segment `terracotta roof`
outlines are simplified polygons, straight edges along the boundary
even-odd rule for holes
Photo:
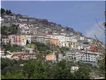
[[[10,57],[19,56],[30,55],[34,55],[36,54],[32,54],[21,52],[14,52],[12,56]]]
[[[46,60],[51,61],[57,60],[56,59],[56,55],[52,54],[48,54],[46,57]]]

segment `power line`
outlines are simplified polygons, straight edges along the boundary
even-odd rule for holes
[[[104,29],[98,22],[96,18],[96,22],[100,29],[101,28],[103,31]]]

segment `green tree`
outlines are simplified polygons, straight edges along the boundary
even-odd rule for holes
[[[91,70],[90,65],[81,63],[78,63],[79,67],[79,70],[73,73],[70,72],[70,69],[72,65],[73,67],[73,63],[68,62],[64,60],[61,61],[56,63],[51,62],[42,60],[42,59],[33,60],[23,61],[22,60],[18,61],[5,59],[2,59],[2,76],[1,74],[2,79],[90,79],[90,78],[89,74]],[[20,66],[20,64],[23,64],[23,66]]]
[[[90,79],[90,75],[91,69],[90,65],[82,63],[80,63],[79,66],[79,70],[74,73],[74,79]]]
[[[5,13],[5,9],[1,8],[1,14],[4,14]]]
[[[9,52],[18,51],[22,51],[22,48],[24,47],[16,45],[6,44],[7,45],[3,45],[3,49],[4,47],[6,51],[11,51]]]
[[[37,50],[41,51],[45,51],[50,49],[48,46],[42,43],[37,42],[35,43],[37,46]]]
[[[11,10],[6,10],[6,14],[8,15],[12,14]]]
[[[69,51],[69,48],[65,47],[61,47],[60,50],[60,51],[64,56],[66,52]]]
[[[13,25],[11,26],[7,27],[9,26],[1,26],[1,33],[2,35],[6,35],[17,34],[19,31],[19,29],[17,25]]]
[[[63,61],[58,62],[54,68],[53,67],[53,72],[52,75],[54,76],[51,76],[55,79],[70,79],[72,77],[70,71],[70,67],[67,66],[66,61],[63,60]]]
[[[5,76],[3,75],[0,77],[3,79],[25,79],[25,78],[22,73],[21,71],[14,71],[10,72],[7,72]]]
[[[106,74],[105,68],[106,70],[105,61],[106,54],[105,53],[101,60],[98,61],[99,69],[100,73],[99,74],[103,75],[105,78],[105,72]]]
[[[2,68],[1,73],[1,78],[4,79],[23,79],[26,77],[24,77],[22,68],[20,66],[21,63],[23,63],[23,61],[19,61],[7,59],[0,59],[2,60],[1,63],[1,70]]]
[[[27,78],[28,79],[43,79],[47,78],[47,74],[46,76],[47,72],[46,73],[47,69],[47,64],[41,60],[40,59],[38,60],[31,60],[26,63],[23,68],[24,74]]]

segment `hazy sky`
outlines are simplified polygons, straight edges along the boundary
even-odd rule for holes
[[[12,11],[16,13],[20,13],[21,14],[30,16],[43,19],[48,19],[50,21],[56,22],[56,23],[71,27],[77,31],[79,31],[86,35],[92,37],[93,35],[91,34],[96,34],[98,38],[102,40],[103,42],[104,38],[104,34],[102,29],[98,27],[97,22],[98,22],[100,26],[101,24],[101,23],[105,21],[104,13],[105,7],[105,2],[103,1],[2,1],[1,3],[1,7],[6,9],[10,9]]]

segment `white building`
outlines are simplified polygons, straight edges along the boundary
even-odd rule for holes
[[[63,47],[68,47],[72,49],[79,49],[80,50],[84,48],[87,48],[88,46],[85,47],[86,44],[82,44],[84,45],[80,44],[82,42],[78,42],[80,41],[78,40],[83,41],[85,40],[85,37],[81,37],[83,36],[79,37],[75,35],[74,36],[70,36],[58,35],[46,35],[49,37],[53,39],[58,39],[59,40],[59,44],[61,44],[58,46]],[[80,39],[79,40],[79,38],[80,38]]]
[[[93,41],[93,39],[89,38],[88,37],[87,42],[92,43]]]
[[[5,21],[4,20],[1,16],[0,19],[0,25],[1,23],[1,22]]]
[[[69,47],[69,42],[71,41],[71,37],[66,36],[62,35],[54,35],[50,36],[49,34],[50,38],[54,39],[58,39],[60,43],[60,45],[58,46],[63,47]]]
[[[81,36],[80,35],[80,40],[85,40],[85,37]]]
[[[22,22],[27,22],[27,18],[20,18],[19,21]]]
[[[70,46],[68,46],[72,49],[77,49],[78,47],[78,40],[76,36],[71,36],[70,39],[71,37],[70,42]]]
[[[65,55],[64,55],[60,53],[58,55],[58,61],[61,61],[65,59]]]
[[[0,47],[0,57],[1,57],[5,56],[5,52],[3,48],[2,50]]]
[[[46,35],[49,37],[53,39],[58,39],[59,40],[59,44],[61,44],[58,46],[63,47],[69,47],[75,49],[79,46],[76,45],[78,45],[78,41],[77,36],[73,36],[69,37],[71,36],[58,35]]]
[[[87,53],[83,52],[82,51],[83,55],[81,58],[81,61],[85,62],[89,62],[88,63],[90,62],[93,63],[97,63],[98,59],[100,55],[100,53],[87,51]]]
[[[65,47],[65,40],[66,40],[65,36],[59,35],[46,35],[52,39],[58,39],[60,43],[59,47],[60,46],[61,47]]]
[[[9,43],[9,39],[7,38],[2,38],[1,41],[2,39],[2,43],[6,44]]]
[[[23,23],[19,24],[19,27],[22,34],[30,34],[31,33],[30,28],[32,25],[28,24],[23,24],[25,23],[21,24]]]
[[[71,69],[71,73],[73,73],[78,70],[79,70],[79,66],[72,66]]]
[[[77,52],[73,51],[75,52],[67,52],[66,55],[66,60],[71,61],[81,61],[87,63],[97,63],[99,56],[100,53],[95,52],[97,53],[93,52],[86,51],[88,52],[82,51]]]

